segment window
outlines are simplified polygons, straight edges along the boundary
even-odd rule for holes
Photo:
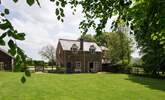
[[[77,53],[78,51],[78,46],[75,44],[73,44],[71,48],[71,50],[73,53]]]
[[[75,73],[76,72],[81,72],[81,62],[80,61],[76,61]]]
[[[0,62],[0,70],[4,70],[4,62]]]
[[[95,53],[96,47],[93,45],[91,45],[89,49],[89,50],[93,55]]]
[[[98,71],[100,66],[99,62],[95,62],[94,64],[95,68],[95,71]]]

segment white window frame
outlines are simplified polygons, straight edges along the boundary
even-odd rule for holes
[[[75,72],[81,72],[81,62],[80,61],[76,61],[75,64],[76,65],[75,68]]]
[[[93,55],[96,51],[96,47],[93,45],[91,45],[89,49],[89,50]]]
[[[77,54],[78,52],[78,46],[76,44],[72,44],[72,45],[71,49],[72,53]]]
[[[0,62],[0,70],[4,70],[4,66],[5,66],[4,62]]]

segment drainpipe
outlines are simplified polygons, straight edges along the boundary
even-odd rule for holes
[[[67,73],[67,70],[66,59],[65,51],[63,51],[64,55],[63,59],[65,68],[65,73]]]
[[[14,59],[12,57],[11,62],[12,72],[14,72]]]
[[[85,51],[83,51],[84,61],[84,73],[85,71]]]

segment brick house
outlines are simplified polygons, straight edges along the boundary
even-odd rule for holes
[[[57,46],[56,53],[56,61],[58,66],[64,67],[65,71],[68,72],[97,72],[102,70],[102,62],[101,64],[102,58],[102,51],[100,47],[94,42],[86,42],[81,39],[82,40],[74,40],[60,39]]]
[[[5,70],[9,71],[12,71],[14,68],[14,57],[12,56],[4,50],[0,48],[0,71],[3,70],[7,71]]]

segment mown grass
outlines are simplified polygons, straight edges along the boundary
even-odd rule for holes
[[[164,100],[165,96],[165,80],[161,80],[149,78],[140,77],[123,74],[32,74],[32,77],[28,78],[26,83],[24,84],[20,83],[20,78],[22,75],[22,73],[20,73],[0,72],[0,100]]]

